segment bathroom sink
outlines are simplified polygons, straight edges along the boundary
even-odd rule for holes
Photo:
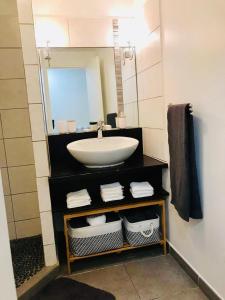
[[[67,145],[67,148],[73,157],[83,164],[89,168],[97,168],[110,167],[115,166],[121,164],[133,154],[137,147],[139,143],[139,141],[133,138],[118,136],[113,137],[93,138],[84,139],[72,142]]]

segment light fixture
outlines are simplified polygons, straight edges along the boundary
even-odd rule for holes
[[[125,65],[126,61],[126,60],[130,59],[128,60],[133,60],[134,56],[134,47],[132,47],[130,41],[126,42],[128,43],[128,47],[123,48],[122,52],[123,50],[122,59],[123,65]]]
[[[48,61],[48,64],[50,68],[50,62],[51,58],[50,53],[50,46],[49,48],[50,41],[48,41],[50,40],[46,41],[46,47],[45,47],[43,52],[44,56],[44,59]]]

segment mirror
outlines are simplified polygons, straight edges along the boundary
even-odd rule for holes
[[[95,123],[101,120],[115,128],[115,126],[113,118],[121,112],[121,102],[118,106],[117,95],[117,77],[114,59],[114,47],[94,48],[71,48],[39,48],[39,52],[41,65],[41,79],[43,90],[48,134],[58,133],[59,121],[66,120],[75,120],[77,131],[86,131],[96,128]],[[138,127],[137,95],[136,80],[135,55],[134,48],[131,55],[128,54],[129,49],[125,48],[120,48],[121,54],[121,67],[123,102],[123,111],[126,118],[126,127]]]

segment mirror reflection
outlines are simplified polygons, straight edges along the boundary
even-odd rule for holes
[[[123,121],[123,126],[128,127],[138,127],[137,102],[136,75],[135,62],[135,55],[133,50],[130,56],[126,49],[121,48],[121,67],[120,74],[115,73],[119,71],[115,68],[114,57],[114,47],[106,47],[104,48],[39,48],[40,59],[41,63],[41,76],[43,88],[47,126],[49,134],[61,132],[85,131],[96,130],[98,121],[104,121],[107,129],[119,127],[116,117],[120,116],[125,117],[125,124]],[[117,100],[117,82],[118,74],[122,77],[123,104],[122,109]]]

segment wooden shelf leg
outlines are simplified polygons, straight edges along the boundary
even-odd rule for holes
[[[166,220],[165,207],[165,203],[164,200],[161,207],[162,211],[162,229],[163,245],[163,250],[165,256],[167,254],[166,239]]]
[[[64,232],[66,244],[66,248],[67,264],[68,273],[70,276],[71,272],[70,256],[69,240],[68,239],[68,230],[67,221],[65,217],[64,218]]]

